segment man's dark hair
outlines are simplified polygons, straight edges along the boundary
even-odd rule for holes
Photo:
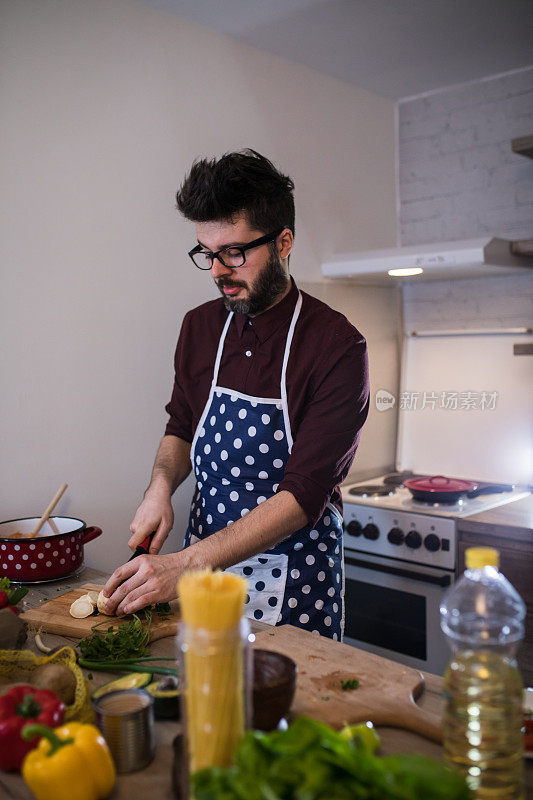
[[[226,153],[218,159],[202,159],[195,162],[176,195],[178,210],[189,220],[195,222],[230,221],[239,213],[246,212],[250,227],[267,234],[283,227],[289,227],[294,235],[295,213],[293,192],[294,184],[291,178],[278,171],[271,161],[252,149],[246,149],[238,152]]]

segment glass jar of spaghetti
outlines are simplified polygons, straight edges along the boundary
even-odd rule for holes
[[[203,768],[213,766],[224,767],[233,764],[237,744],[252,723],[252,660],[250,623],[243,615],[247,584],[244,579],[229,573],[203,571],[184,575],[178,586],[182,615],[178,636],[179,671],[181,694],[181,708],[184,731],[183,751],[186,764],[185,774],[191,774]]]

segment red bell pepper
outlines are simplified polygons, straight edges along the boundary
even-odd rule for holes
[[[20,770],[24,758],[29,751],[36,747],[39,741],[38,736],[28,742],[23,739],[21,735],[22,728],[31,723],[43,724],[53,728],[62,724],[64,717],[65,706],[55,693],[45,689],[37,690],[29,685],[16,686],[0,698],[0,769],[4,771]]]

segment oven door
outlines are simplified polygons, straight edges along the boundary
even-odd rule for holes
[[[446,590],[455,577],[451,571],[418,565],[381,556],[365,554],[357,551],[345,550],[345,621],[344,642],[413,667],[442,675],[450,656],[450,652],[440,628],[440,617],[439,606]]]

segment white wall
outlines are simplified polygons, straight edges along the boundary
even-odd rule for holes
[[[180,322],[186,309],[214,295],[209,276],[194,270],[185,256],[195,237],[174,209],[174,192],[194,157],[249,146],[267,154],[295,179],[298,211],[293,273],[301,281],[319,281],[321,260],[336,251],[394,245],[396,238],[394,190],[394,131],[392,102],[243,45],[161,11],[126,0],[20,0],[0,5],[0,53],[2,141],[0,229],[0,262],[2,271],[0,376],[1,519],[39,514],[62,481],[69,481],[69,490],[57,510],[102,526],[106,534],[86,548],[86,562],[110,570],[127,557],[128,526],[147,481],[156,446],[166,421],[163,408],[171,390],[171,359]],[[175,547],[184,530],[190,490],[176,497],[177,520],[171,546]]]

